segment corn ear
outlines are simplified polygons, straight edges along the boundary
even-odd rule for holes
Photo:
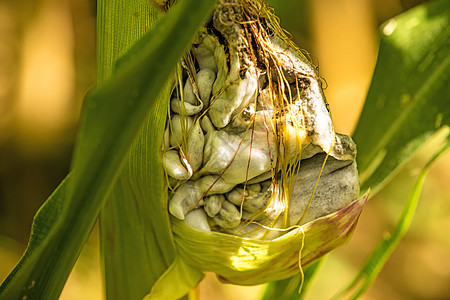
[[[264,1],[221,0],[208,24],[198,33],[197,39],[178,67],[173,86],[162,148],[163,164],[166,174],[168,205],[178,257],[153,288],[148,299],[171,299],[179,296],[195,286],[204,271],[215,272],[222,281],[242,285],[254,285],[290,277],[312,262],[346,242],[350,238],[368,194],[359,199],[359,183],[355,160],[356,146],[350,137],[335,133],[322,87],[322,80],[317,69],[289,39],[278,25],[275,17]],[[170,295],[163,287],[180,277],[180,271],[185,279],[175,295]]]

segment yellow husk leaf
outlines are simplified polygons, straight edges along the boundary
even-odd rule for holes
[[[351,236],[363,207],[368,197],[368,192],[364,196],[339,211],[317,219],[300,227],[294,228],[277,239],[266,241],[247,238],[216,232],[206,232],[193,229],[189,227],[182,221],[172,218],[172,222],[175,241],[182,259],[187,263],[200,270],[215,272],[222,281],[242,285],[255,285],[286,278],[297,274],[300,270],[299,266],[304,267],[325,254],[346,242]],[[301,254],[301,260],[299,263],[299,252],[302,244],[304,244]]]

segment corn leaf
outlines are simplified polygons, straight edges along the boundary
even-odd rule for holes
[[[165,193],[163,189],[163,176],[160,157],[160,148],[169,98],[170,86],[167,86],[166,91],[159,99],[158,104],[152,111],[138,141],[132,150],[126,166],[112,192],[110,198],[102,211],[100,227],[101,245],[106,291],[107,299],[140,299],[149,292],[154,283],[169,266],[174,258],[174,247],[169,222]],[[145,46],[146,41],[141,41],[122,57],[117,53],[123,53],[122,48],[130,46],[135,38],[141,35],[154,15],[148,9],[145,2],[139,1],[133,4],[144,11],[136,12],[130,8],[130,4],[125,5],[120,1],[104,1],[106,6],[105,12],[99,22],[112,23],[116,28],[110,32],[106,30],[102,30],[103,44],[99,45],[99,56],[110,57],[104,63],[115,62],[116,69],[123,67],[129,59],[134,59],[135,53]],[[208,15],[201,11],[189,10],[194,15],[201,19]],[[134,20],[143,15],[141,23],[137,24]],[[99,24],[99,31],[106,26]]]
[[[450,24],[450,1],[443,0],[420,6],[390,20],[382,26],[378,57],[372,81],[361,116],[353,137],[358,147],[357,160],[363,192],[369,188],[375,192],[380,189],[403,163],[423,144],[440,129],[450,124],[450,107],[448,103],[450,96]],[[294,299],[299,297],[297,289],[292,289],[295,295],[283,295],[285,285],[299,286],[298,278],[293,277],[289,283],[285,280],[271,283],[265,293],[277,293],[285,297],[276,299]],[[314,271],[305,275],[305,283],[309,280],[308,276],[314,276]]]
[[[304,294],[305,295],[311,281],[314,277],[314,275],[324,260],[323,259],[319,259],[312,264],[306,267],[303,271],[303,276],[299,275],[282,280],[278,281],[270,282],[266,287],[262,300],[282,299],[287,300],[298,300],[303,299]]]
[[[107,299],[142,299],[150,290],[155,281],[170,265],[174,257],[174,247],[165,200],[162,165],[159,155],[163,130],[155,130],[155,128],[164,128],[169,94],[166,87],[166,93],[162,94],[155,109],[151,111],[149,120],[145,126],[138,141],[134,146],[126,164],[106,204],[103,208],[100,216],[101,254],[103,262],[103,270]]]
[[[173,246],[165,212],[161,212],[161,201],[148,201],[152,190],[160,190],[161,180],[160,164],[157,159],[160,131],[150,129],[164,126],[166,106],[167,87],[154,109],[150,112],[151,117],[142,131],[139,140],[133,147],[125,167],[100,215],[100,245],[106,299],[141,299],[149,290],[155,280],[167,269],[174,257]],[[144,1],[98,1],[97,35],[98,79],[100,83],[111,76],[114,66],[117,70],[117,60],[124,54],[121,65],[125,65],[131,54],[126,52],[156,21],[158,14],[155,8]]]
[[[35,219],[29,245],[22,259],[0,288],[0,297],[4,299],[54,299],[58,297],[84,243],[87,239],[92,228],[127,159],[131,147],[139,135],[149,115],[157,106],[157,96],[165,85],[172,71],[214,5],[215,1],[205,1],[185,0],[160,19],[153,29],[143,37],[132,57],[109,79],[87,96],[84,105],[72,166],[72,171],[68,180],[64,181],[39,211]],[[194,7],[196,13],[185,13],[188,9]],[[154,191],[159,202],[158,191]]]
[[[97,72],[98,81],[101,82],[111,77],[117,59],[122,56],[127,56],[126,53],[130,48],[140,38],[153,26],[160,14],[158,10],[147,2],[142,0],[114,1],[99,0],[97,3]]]
[[[143,300],[170,300],[179,299],[186,295],[190,290],[194,289],[203,278],[205,274],[197,268],[192,266],[179,256],[176,256],[175,260],[162,276],[158,278],[151,291]]]
[[[423,169],[419,175],[417,180],[406,203],[398,222],[391,234],[387,238],[383,239],[369,257],[352,282],[335,297],[336,300],[344,297],[344,299],[357,299],[368,289],[379,273],[391,254],[396,248],[407,231],[412,221],[419,198],[422,187],[429,167],[435,159],[450,147],[450,139],[448,139],[446,144],[436,153]]]
[[[372,81],[362,113],[353,137],[358,147],[357,159],[362,189],[370,188],[375,193],[413,153],[439,129],[450,124],[450,107],[448,103],[450,96],[450,17],[450,0],[441,0],[417,7],[388,21],[382,28],[378,58]]]

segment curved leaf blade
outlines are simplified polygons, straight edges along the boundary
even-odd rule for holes
[[[319,259],[310,265],[303,269],[304,274],[303,278],[298,275],[282,280],[270,282],[267,286],[265,290],[264,294],[261,300],[270,300],[274,299],[291,300],[299,300],[304,299],[304,296],[317,270],[321,265],[324,260],[324,257]]]
[[[443,153],[450,148],[450,139],[448,139],[446,144],[442,146],[440,150],[435,154],[422,170],[418,177],[405,205],[402,213],[397,224],[389,237],[383,239],[369,257],[356,276],[353,281],[338,294],[334,299],[339,299],[345,296],[345,299],[358,299],[370,286],[374,281],[388,259],[408,230],[413,218],[419,199],[422,187],[428,170],[432,163]]]
[[[172,264],[162,276],[157,280],[150,293],[143,298],[145,300],[169,300],[180,299],[187,294],[190,290],[194,289],[197,285],[204,277],[204,273],[198,269],[189,265],[179,256],[177,256]]]
[[[450,20],[449,0],[441,0],[417,7],[387,22],[382,28],[378,59],[372,81],[362,113],[353,137],[358,146],[358,154],[357,158],[360,175],[362,190],[369,188],[376,191],[386,179],[413,154],[415,150],[440,128],[450,124],[450,107],[448,103],[450,96]]]
[[[100,217],[101,254],[103,262],[103,269],[107,299],[141,299],[148,293],[155,282],[171,264],[175,256],[175,252],[170,225],[164,189],[164,178],[160,156],[160,148],[163,130],[153,130],[157,128],[164,128],[169,94],[166,90],[157,105],[150,115],[149,121],[145,125],[140,137],[130,154],[127,163],[120,176],[107,202],[103,208]]]
[[[107,299],[142,299],[157,279],[170,265],[174,257],[174,247],[168,222],[167,210],[161,200],[162,195],[154,192],[162,190],[162,173],[160,169],[159,146],[162,134],[160,130],[152,130],[152,128],[160,128],[164,126],[166,112],[168,87],[166,87],[144,127],[127,160],[126,164],[105,205],[102,209],[100,217],[100,246],[105,294]],[[98,80],[102,82],[111,76],[120,56],[124,65],[133,54],[126,51],[154,25],[158,16],[158,11],[143,0],[122,1],[118,0],[108,1],[102,0],[98,2],[97,32]]]

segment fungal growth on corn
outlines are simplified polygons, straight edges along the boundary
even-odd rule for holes
[[[322,88],[322,81],[317,70],[304,55],[286,36],[269,9],[262,1],[240,0],[221,0],[210,21],[198,35],[190,51],[184,58],[178,69],[170,103],[163,147],[163,164],[166,174],[170,214],[193,228],[205,231],[215,231],[264,240],[274,239],[282,234],[280,230],[303,224],[344,208],[358,197],[359,185],[355,161],[356,147],[350,137],[335,133]]]

